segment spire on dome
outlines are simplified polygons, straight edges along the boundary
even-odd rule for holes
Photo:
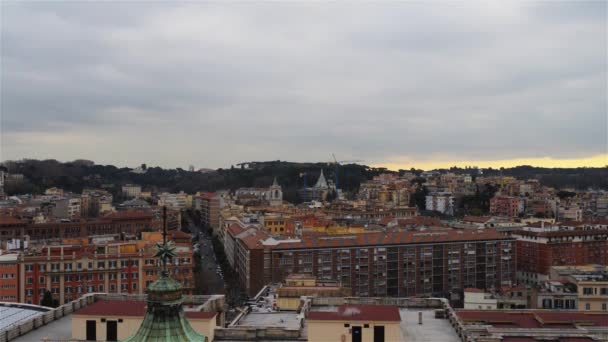
[[[272,187],[280,187],[280,185],[279,185],[276,177],[275,175],[272,185]]]
[[[319,177],[314,187],[315,188],[328,188],[328,184],[325,178],[323,171],[323,169],[321,169],[321,172]]]

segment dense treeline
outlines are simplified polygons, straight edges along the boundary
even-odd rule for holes
[[[306,184],[310,186],[314,185],[322,168],[328,179],[335,179],[335,167],[326,163],[296,163],[276,161],[256,163],[255,167],[251,169],[235,167],[204,173],[187,171],[182,169],[163,169],[159,167],[146,167],[146,173],[142,174],[132,173],[130,168],[120,168],[110,165],[96,165],[82,161],[61,163],[55,160],[25,160],[16,162],[10,161],[4,163],[10,173],[24,174],[25,178],[24,182],[9,182],[4,189],[9,195],[28,193],[38,194],[50,187],[56,187],[79,193],[85,188],[105,188],[119,198],[122,185],[130,183],[141,185],[145,189],[160,191],[178,192],[182,190],[188,193],[194,193],[198,191],[234,190],[243,187],[268,187],[275,176],[283,188],[284,198],[289,201],[297,201],[296,190]],[[340,188],[351,195],[357,192],[360,183],[382,173],[390,172],[383,168],[372,168],[362,165],[350,164],[340,166],[338,172]]]
[[[119,197],[121,186],[128,183],[138,184],[150,190],[176,192],[182,190],[189,193],[200,191],[232,190],[242,187],[265,187],[270,185],[275,176],[283,187],[285,200],[297,201],[296,190],[305,184],[309,186],[314,185],[322,168],[328,179],[335,179],[336,167],[327,163],[296,163],[280,161],[258,162],[250,169],[235,167],[204,173],[187,171],[182,169],[163,169],[159,167],[147,167],[146,174],[135,174],[128,168],[120,168],[110,165],[96,165],[89,161],[81,160],[63,163],[55,160],[23,160],[21,161],[8,161],[3,163],[10,173],[24,174],[25,178],[23,182],[7,182],[5,189],[9,195],[26,193],[39,194],[49,187],[56,187],[75,192],[81,192],[83,188],[104,188]],[[483,169],[483,176],[512,176],[522,179],[538,178],[545,185],[557,188],[569,188],[585,189],[590,187],[608,189],[608,167],[598,168],[555,169],[520,166],[507,169]],[[391,172],[384,168],[373,168],[363,165],[349,164],[338,167],[339,187],[350,195],[356,193],[360,183],[382,173]],[[440,171],[459,173],[477,174],[477,170],[472,168],[452,168]],[[480,196],[485,204],[489,193],[484,193],[482,188]],[[424,193],[420,193],[416,202],[422,202]],[[418,175],[423,171],[411,168],[411,171]]]

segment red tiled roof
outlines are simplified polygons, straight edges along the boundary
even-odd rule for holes
[[[397,223],[399,227],[410,226],[438,226],[440,227],[445,226],[440,219],[434,217],[420,216],[416,216],[408,218],[402,219],[398,219]]]
[[[192,235],[182,231],[173,230],[175,231],[171,231],[170,234],[172,239],[191,239],[192,237]]]
[[[146,302],[138,301],[127,301],[123,302],[111,301],[98,301],[79,310],[74,313],[76,315],[101,316],[139,316],[144,317],[146,310]]]
[[[379,224],[383,226],[385,226],[392,222],[394,219],[395,221],[395,217],[389,216],[390,217],[386,217],[380,220]]]
[[[239,224],[235,223],[233,223],[226,229],[229,234],[234,237],[243,232],[244,232],[244,230]]]
[[[484,291],[480,289],[474,288],[466,288],[465,287],[464,292],[480,293],[484,293]]]
[[[546,324],[561,324],[582,323],[591,325],[595,326],[599,326],[608,327],[608,313],[595,313],[577,312],[573,313],[565,312],[536,312],[536,315]]]
[[[281,243],[274,246],[268,247],[276,250],[316,248],[364,246],[387,245],[413,244],[424,243],[434,243],[460,241],[508,240],[514,240],[514,238],[507,237],[498,232],[494,229],[485,229],[480,231],[476,230],[449,230],[437,232],[429,231],[423,232],[405,231],[377,232],[362,234],[335,236],[304,236],[300,242]]]
[[[200,195],[196,196],[194,197],[196,197],[204,199],[210,199],[214,198],[219,195],[218,194],[212,193],[201,193]]]
[[[533,236],[542,237],[560,237],[571,236],[594,235],[599,235],[608,233],[608,229],[598,229],[588,230],[577,229],[573,230],[552,231],[542,232],[536,232],[532,231],[520,230],[513,232],[513,235]]]
[[[188,319],[209,319],[214,318],[217,314],[217,312],[199,312],[187,311],[186,310],[185,315]]]
[[[101,316],[112,316],[135,317],[142,317],[145,315],[147,306],[146,302],[140,301],[98,301],[75,312],[74,315]],[[216,316],[217,312],[198,312],[186,311],[185,316],[190,319],[210,319]]]
[[[547,328],[574,329],[576,324],[580,324],[605,327],[608,326],[608,313],[565,312],[553,312],[526,310],[527,311],[501,311],[479,310],[457,310],[456,313],[464,322],[481,322],[499,328],[522,328],[526,329],[537,328]]]
[[[26,225],[26,222],[22,221],[21,220],[14,217],[9,216],[7,217],[0,217],[0,225],[3,226]]]
[[[270,234],[263,230],[259,230],[253,235],[248,235],[244,237],[240,237],[239,239],[250,249],[258,249],[263,247],[261,243],[262,240],[267,240],[270,236]]]
[[[462,220],[466,222],[484,223],[488,222],[491,218],[492,217],[478,216],[464,216]]]
[[[401,320],[398,307],[394,306],[370,305],[343,305],[339,307],[337,312],[310,312],[308,318],[309,321],[365,321],[388,322],[400,322]]]
[[[119,212],[115,212],[104,216],[104,218],[115,219],[150,219],[154,216],[152,214],[141,211],[135,211],[129,210],[127,211]]]

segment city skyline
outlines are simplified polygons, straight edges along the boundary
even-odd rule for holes
[[[224,167],[251,160],[330,161],[333,152],[339,160],[363,160],[362,164],[392,168],[431,168],[456,166],[505,167],[525,164],[550,167],[605,166],[608,162],[606,50],[606,2],[538,2],[343,4],[257,3],[253,4],[179,3],[2,3],[1,145],[0,160],[27,158],[69,160],[84,158],[100,163],[134,167],[142,163],[167,167]]]

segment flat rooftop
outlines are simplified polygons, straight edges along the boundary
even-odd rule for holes
[[[441,319],[435,318],[433,309],[408,309],[400,308],[401,321],[400,325],[401,331],[401,341],[415,341],[426,342],[430,341],[437,342],[460,342],[460,339],[447,319]],[[418,312],[422,312],[422,325],[418,324]]]
[[[297,313],[294,311],[280,311],[282,312],[259,313],[250,313],[242,317],[238,322],[237,326],[242,326],[275,327],[279,327],[289,329],[300,329],[300,324]]]
[[[37,329],[31,331],[24,335],[19,337],[12,341],[17,342],[27,342],[44,341],[45,338],[48,338],[52,340],[63,341],[67,341],[71,340],[72,336],[72,316],[68,315],[52,322]]]
[[[14,304],[8,305],[4,305],[0,304],[0,331],[22,323],[25,321],[33,319],[47,311],[42,307],[37,307],[25,305]]]

